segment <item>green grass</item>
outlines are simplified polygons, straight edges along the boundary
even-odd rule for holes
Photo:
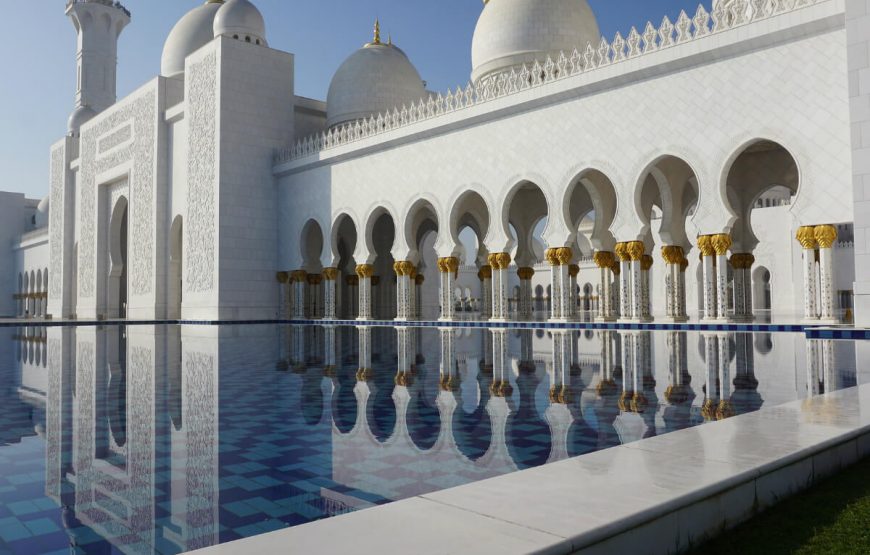
[[[745,523],[702,546],[691,553],[708,555],[723,554],[731,555],[760,554],[768,555],[777,554],[870,554],[870,458],[775,506]]]

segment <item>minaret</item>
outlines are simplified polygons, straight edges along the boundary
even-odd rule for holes
[[[77,81],[75,103],[75,109],[69,119],[69,132],[76,135],[79,127],[95,115],[115,103],[116,93],[117,42],[122,30],[130,23],[130,12],[117,1],[107,0],[67,0],[66,14],[70,17],[77,31]]]

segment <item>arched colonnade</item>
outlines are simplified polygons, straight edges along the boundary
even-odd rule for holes
[[[681,157],[663,154],[644,167],[629,199],[620,194],[606,171],[592,167],[578,173],[561,193],[561,198],[553,198],[534,176],[521,177],[497,203],[485,189],[470,187],[444,207],[425,195],[400,214],[386,202],[375,206],[363,218],[342,210],[330,225],[310,218],[304,225],[298,241],[302,267],[277,274],[280,282],[285,284],[284,313],[292,318],[377,320],[456,319],[456,283],[460,266],[474,265],[480,282],[479,320],[532,320],[536,304],[532,280],[544,263],[550,267],[548,310],[551,321],[570,321],[591,316],[600,321],[648,322],[658,313],[669,323],[689,320],[686,277],[690,253],[696,246],[699,252],[698,303],[702,321],[752,321],[756,307],[752,291],[770,290],[770,272],[764,274],[765,284],[760,284],[753,253],[761,241],[753,231],[752,210],[765,206],[763,197],[773,191],[797,197],[800,185],[799,166],[788,150],[777,142],[758,138],[739,147],[725,163],[719,192],[731,215],[728,225],[716,233],[703,233],[707,217],[697,213],[701,194],[715,194],[711,187],[703,190],[691,165]],[[797,238],[804,250],[805,319],[835,321],[836,315],[832,249],[838,233],[834,225],[799,226]],[[663,291],[651,291],[656,252],[660,252]],[[594,261],[595,275],[578,282],[581,261]],[[422,301],[426,287],[437,287],[437,307]],[[469,253],[469,236],[473,237],[477,252]],[[594,282],[594,293],[579,285]],[[520,285],[511,286],[514,272]],[[435,280],[425,279],[437,268]]]

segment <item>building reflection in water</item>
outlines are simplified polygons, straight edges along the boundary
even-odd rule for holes
[[[302,327],[135,326],[26,329],[8,337],[20,379],[3,390],[3,414],[15,414],[19,425],[3,431],[4,445],[38,433],[45,438],[45,493],[58,504],[71,546],[87,544],[87,551],[180,552],[552,462],[652,436],[855,385],[855,345],[791,335],[712,332],[595,331],[381,327]]]

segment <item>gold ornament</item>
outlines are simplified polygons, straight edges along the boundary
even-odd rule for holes
[[[569,276],[573,278],[575,278],[579,275],[580,269],[579,265],[573,264],[569,266]]]
[[[721,256],[725,255],[732,245],[732,240],[729,234],[719,234],[712,236],[711,243],[717,255]]]
[[[698,246],[702,257],[706,257],[713,256],[715,251],[712,242],[712,236],[698,236]]]
[[[535,270],[530,267],[522,267],[517,269],[517,274],[520,280],[531,280],[535,274]]]
[[[628,243],[627,244],[627,252],[629,256],[631,261],[641,261],[643,256],[645,252],[645,248],[643,243],[639,241],[633,241]]]
[[[643,255],[641,262],[641,267],[643,271],[649,271],[652,267],[654,263],[653,257],[649,255]]]
[[[374,274],[374,265],[364,264],[362,265],[358,265],[355,269],[357,275],[359,279],[371,278]]]
[[[812,250],[818,247],[817,240],[816,240],[814,227],[810,226],[802,226],[797,230],[796,237],[797,240],[805,250]]]
[[[831,248],[838,237],[838,233],[836,227],[832,225],[821,225],[814,228],[814,234],[815,238],[818,243],[820,248],[827,249]]]
[[[628,250],[628,243],[617,243],[615,247],[615,252],[618,258],[622,261],[626,261],[626,262],[631,260]]]
[[[328,268],[324,268],[322,274],[324,279],[328,281],[336,281],[338,276],[339,270],[333,267]]]
[[[284,271],[276,273],[276,278],[279,283],[285,284],[289,282],[290,277],[289,272],[282,272]]]
[[[492,278],[492,267],[489,265],[485,265],[480,268],[478,274],[478,278],[482,281]]]
[[[614,253],[606,251],[599,251],[594,254],[593,258],[598,268],[609,268],[612,266],[614,259]]]

